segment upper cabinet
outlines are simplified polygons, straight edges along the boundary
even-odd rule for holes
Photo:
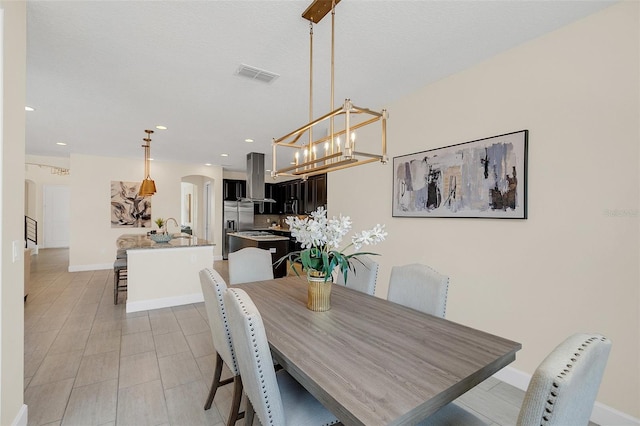
[[[286,213],[284,205],[288,200],[297,199],[297,214],[307,214],[312,212],[321,206],[327,207],[327,174],[310,177],[305,181],[300,179],[283,182],[276,185],[278,188],[277,209],[280,214]]]
[[[260,203],[261,202],[254,203],[254,214],[280,214],[280,209],[279,194],[278,196],[279,189],[276,184],[265,183],[265,198],[273,199],[277,202],[273,203],[268,202]]]
[[[324,174],[310,177],[305,181],[298,179],[275,184],[265,183],[265,198],[275,199],[276,203],[254,203],[254,214],[285,214],[285,203],[289,200],[295,199],[298,214],[308,214],[322,206],[326,207],[327,203],[327,176]],[[235,201],[246,196],[246,181],[242,180],[226,179],[223,182],[223,193],[225,201],[229,200]]]
[[[309,177],[306,183],[304,194],[304,205],[303,212],[309,214],[321,206],[326,208],[327,202],[327,178],[326,174]]]
[[[223,181],[223,195],[225,201],[235,201],[241,198],[246,197],[246,181],[243,180],[225,179]]]

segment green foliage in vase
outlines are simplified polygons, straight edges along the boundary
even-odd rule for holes
[[[155,221],[155,222],[158,227],[158,228],[162,229],[165,223],[164,219],[162,218],[157,218]]]

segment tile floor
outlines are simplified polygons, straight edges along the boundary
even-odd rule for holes
[[[200,304],[126,314],[124,303],[113,305],[113,272],[108,270],[68,273],[68,249],[45,249],[33,257],[30,292],[25,307],[25,402],[28,406],[28,425],[224,425],[232,395],[228,385],[218,390],[212,409],[204,412],[203,407],[213,373],[214,351],[204,305]],[[124,300],[125,293],[121,293],[120,300]]]
[[[44,249],[32,259],[31,288],[25,307],[25,335],[24,396],[28,409],[28,425],[209,425],[220,426],[225,423],[231,398],[230,385],[219,389],[211,409],[204,412],[203,407],[213,373],[215,354],[203,303],[128,314],[123,303],[113,304],[113,271],[105,270],[68,273],[68,249]],[[455,401],[463,408],[478,416],[486,425],[515,425],[524,392],[495,379],[489,379]],[[225,262],[215,262],[215,266],[224,277],[227,273]],[[125,292],[119,298],[124,301]]]

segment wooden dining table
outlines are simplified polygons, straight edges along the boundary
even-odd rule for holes
[[[441,318],[428,315],[382,299],[352,290],[341,285],[332,284],[331,309],[325,312],[315,312],[306,308],[307,284],[305,278],[290,276],[273,280],[234,285],[245,290],[255,303],[262,317],[273,356],[281,365],[345,425],[405,425],[417,423],[486,379],[513,361],[522,344]]]

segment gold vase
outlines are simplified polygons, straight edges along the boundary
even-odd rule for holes
[[[313,311],[320,312],[326,311],[331,308],[330,304],[331,288],[332,284],[331,280],[325,281],[325,276],[316,276],[319,274],[314,274],[310,271],[307,275],[308,283],[308,295],[307,308]]]

